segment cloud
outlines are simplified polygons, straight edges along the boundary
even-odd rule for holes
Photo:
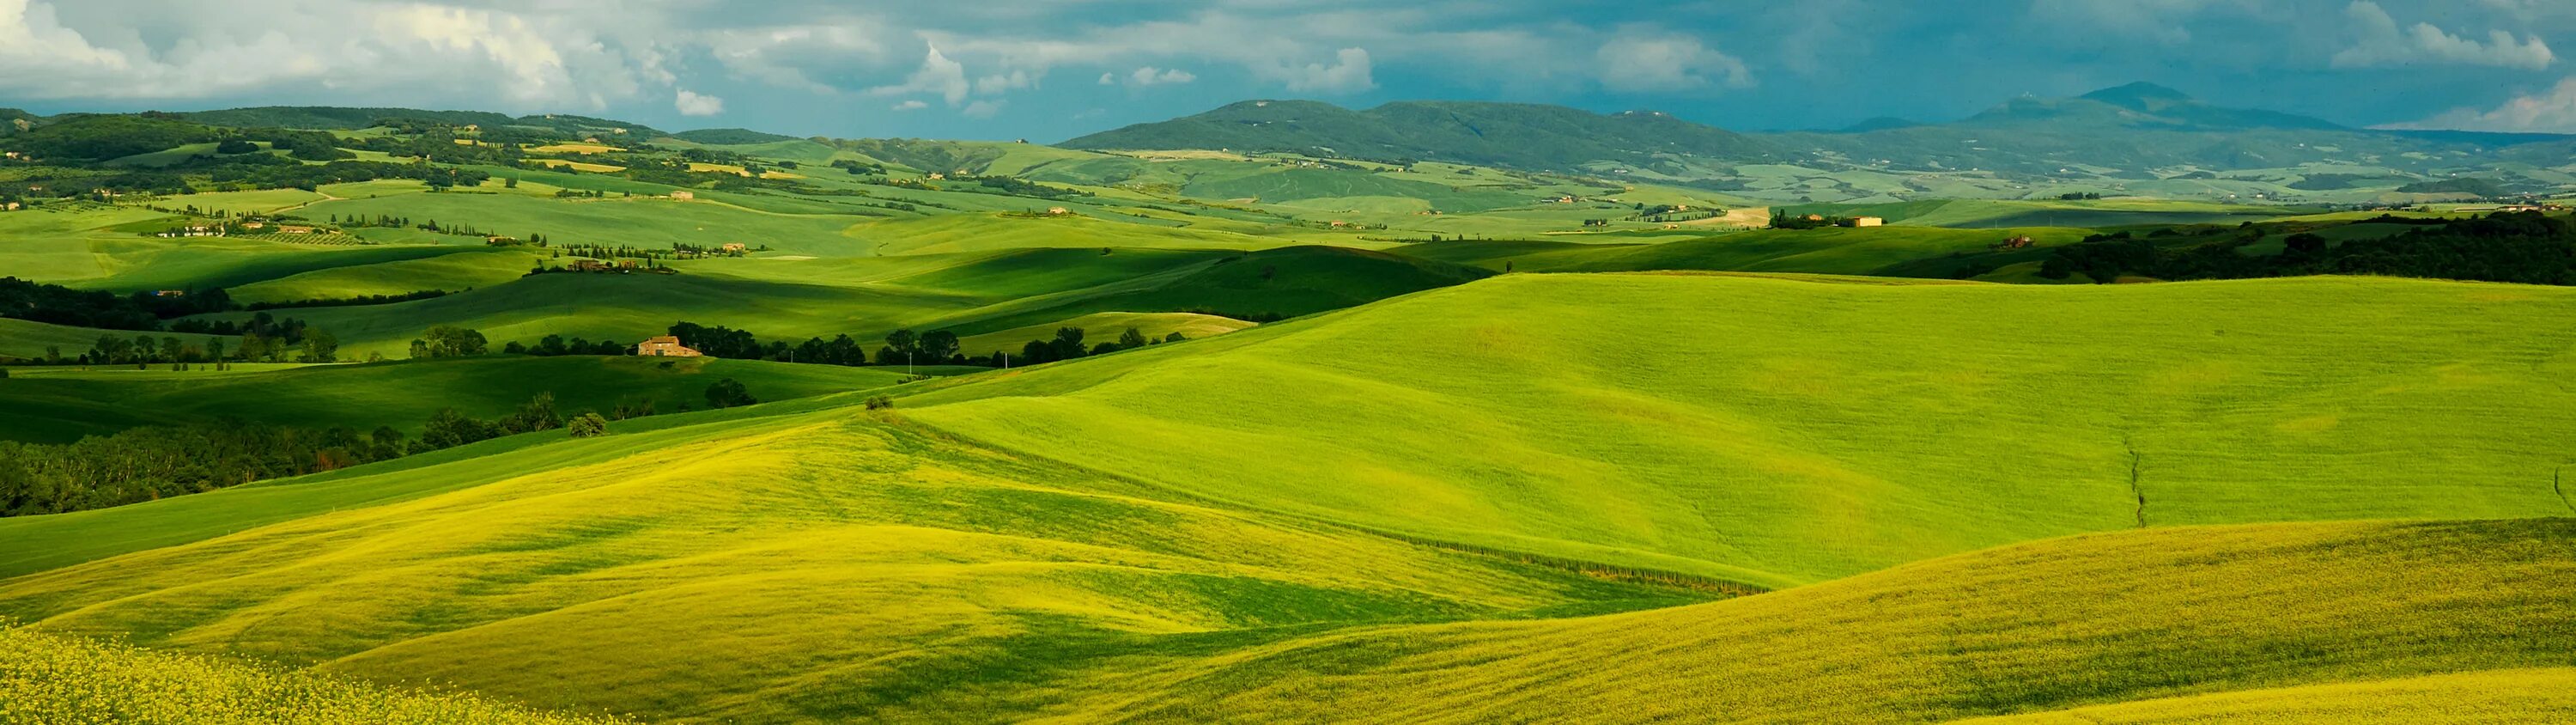
[[[885,96],[916,94],[937,94],[953,107],[965,102],[973,89],[961,64],[948,58],[934,44],[929,46],[923,64],[900,84],[873,87],[867,91],[870,95]]]
[[[1036,77],[1025,70],[1014,70],[1009,73],[990,75],[979,78],[975,84],[975,93],[979,95],[997,95],[1008,91],[1032,88],[1036,83]]]
[[[1602,85],[1609,90],[1621,92],[1665,92],[1689,90],[1719,84],[1734,88],[1754,86],[1752,74],[1740,59],[1707,47],[1696,38],[1675,35],[1642,37],[1618,36],[1603,44],[1596,53]]]
[[[2391,128],[2446,129],[2510,132],[2576,133],[2576,77],[2569,77],[2543,93],[2520,95],[2493,109],[2462,108],[2422,121],[2396,125]]]
[[[2358,43],[2334,55],[2331,62],[2337,69],[2416,64],[2451,64],[2543,70],[2555,63],[2554,53],[2537,35],[2520,38],[2503,29],[2493,30],[2486,41],[2454,35],[2429,23],[2419,23],[2403,29],[2383,7],[2371,0],[2355,0],[2345,11],[2360,32]]]
[[[984,119],[991,118],[996,115],[1008,104],[1006,100],[978,100],[966,105],[959,113],[970,118]]]
[[[1369,52],[1362,48],[1353,47],[1338,50],[1334,64],[1312,63],[1301,66],[1294,66],[1284,62],[1265,69],[1263,74],[1281,82],[1291,91],[1335,94],[1340,93],[1352,93],[1374,89],[1376,84],[1372,74],[1372,61]]]
[[[898,112],[905,112],[921,110],[928,108],[928,103],[917,99],[909,99],[896,104],[892,106],[891,110]]]
[[[1197,75],[1178,69],[1161,69],[1151,66],[1143,66],[1124,76],[1113,73],[1103,73],[1099,80],[1099,85],[1125,85],[1138,88],[1162,85],[1175,85],[1191,83],[1196,80]]]
[[[2168,46],[2177,46],[2192,42],[2195,36],[2185,24],[2222,0],[2032,0],[2031,15],[2036,18],[2064,23],[2072,26],[2113,30]]]
[[[720,97],[698,94],[684,88],[676,92],[675,107],[683,116],[711,116],[723,113],[724,101]]]

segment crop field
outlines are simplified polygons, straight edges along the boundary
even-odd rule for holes
[[[784,400],[893,385],[903,376],[880,368],[851,368],[703,358],[661,361],[635,357],[555,357],[409,361],[364,365],[290,366],[277,370],[215,371],[203,367],[183,372],[105,368],[76,371],[45,371],[0,382],[0,405],[20,412],[0,425],[0,439],[56,443],[136,426],[228,421],[370,430],[382,425],[413,434],[439,408],[454,408],[471,417],[495,419],[542,393],[552,393],[560,410],[575,412],[651,402],[662,412],[706,405],[703,389],[720,378],[738,379],[763,400]]]
[[[2294,690],[2495,670],[2495,681],[2433,683],[2475,693],[2550,674],[2576,647],[2555,581],[2576,572],[2563,519],[2451,524],[2303,523],[2350,519],[2507,519],[2567,515],[2546,477],[2576,419],[2560,379],[2576,361],[2576,332],[2529,335],[2576,301],[2549,288],[2380,280],[2296,280],[2073,288],[1668,274],[1506,276],[1331,314],[1070,363],[904,386],[892,411],[860,411],[857,392],[625,422],[601,439],[532,434],[342,471],[81,514],[0,521],[0,576],[0,610],[47,633],[125,636],[146,647],[269,660],[372,681],[437,681],[540,709],[629,712],[654,721],[1002,718],[1201,720],[1223,711],[1299,720],[1336,701],[1432,721],[1621,707],[1682,717],[1936,719],[2116,706],[2188,713],[2323,706]],[[2244,305],[2319,308],[2368,326],[2212,316]],[[1616,347],[1650,324],[1690,346]],[[2496,707],[2543,713],[2563,702],[2504,696]],[[2250,667],[2252,654],[2287,645],[2309,654]],[[2134,344],[2192,351],[2177,358],[2136,358]],[[1502,681],[1543,685],[1452,702]]]

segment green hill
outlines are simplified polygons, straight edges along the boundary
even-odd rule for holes
[[[1327,635],[1250,651],[1196,669],[1158,673],[1141,691],[1103,699],[1075,719],[1190,723],[1254,712],[1269,720],[1332,719],[1352,711],[1406,723],[1587,720],[1615,711],[1620,721],[1927,722],[2031,712],[2010,722],[2331,722],[2339,721],[2538,722],[2576,713],[2576,695],[2568,694],[2576,636],[2562,610],[2576,604],[2576,592],[2549,583],[2576,571],[2576,524],[2560,519],[2524,522],[2293,525],[2164,529],[2050,541],[1936,560],[1812,587],[1702,605],[1589,619],[1389,628]]]
[[[1229,149],[1241,152],[1289,152],[1334,157],[1386,160],[1421,159],[1521,168],[1571,169],[1598,162],[1648,163],[1655,153],[1734,158],[1759,157],[1771,152],[1770,146],[1749,137],[1647,111],[1605,115],[1560,106],[1471,102],[1397,102],[1358,112],[1315,101],[1244,101],[1194,116],[1158,123],[1137,125],[1069,140],[1063,147],[1085,149]]]
[[[537,433],[311,476],[72,514],[0,520],[0,612],[52,633],[122,635],[145,647],[248,656],[378,681],[440,681],[531,706],[697,721],[1325,718],[1354,706],[1398,720],[1470,720],[1623,711],[1681,719],[1917,720],[2043,712],[2213,693],[2565,665],[2576,644],[2564,618],[2576,543],[2564,519],[2473,523],[2301,523],[2211,529],[2202,524],[2385,519],[2525,519],[2576,514],[2548,485],[2576,423],[2569,289],[2373,279],[2309,279],[2068,288],[1635,273],[1504,276],[1190,342],[903,387],[888,410],[860,406],[870,391],[620,422],[602,439]],[[1374,254],[1293,248],[1313,263]]]
[[[313,428],[348,427],[362,432],[385,426],[415,434],[434,411],[449,407],[476,418],[498,418],[543,392],[553,394],[559,411],[606,410],[652,400],[660,412],[705,406],[704,389],[720,378],[737,379],[762,400],[782,400],[892,385],[902,380],[902,371],[703,358],[667,361],[635,357],[566,356],[562,357],[494,357],[238,370],[225,372],[112,369],[25,369],[0,383],[0,405],[19,412],[0,424],[0,439],[40,442],[63,442],[142,425],[210,424],[225,420]]]
[[[0,627],[0,701],[8,702],[8,721],[32,723],[125,723],[139,725],[191,725],[203,723],[408,723],[418,725],[580,725],[625,722],[619,719],[544,714],[465,695],[408,692],[209,657],[157,652],[133,647],[38,633],[20,627]]]
[[[2576,332],[2554,322],[2576,311],[2576,289],[2328,278],[2085,288],[1901,284],[1663,275],[1511,275],[1193,343],[1078,362],[909,400],[912,418],[998,446],[1128,475],[1219,501],[1354,522],[1409,535],[1778,585],[1814,581],[2016,541],[2130,526],[2397,517],[2476,518],[2570,514],[2547,483],[2567,454],[2555,441],[2576,430],[2576,395],[2559,380],[2576,366]]]

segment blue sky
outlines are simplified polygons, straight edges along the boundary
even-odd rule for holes
[[[1312,98],[1358,108],[1403,98],[1549,102],[1600,111],[1648,108],[1734,129],[1830,128],[1880,116],[1953,120],[2019,95],[2064,96],[2142,79],[2175,87],[2215,103],[2307,113],[2343,123],[2576,133],[2576,70],[2556,50],[2576,47],[2576,0],[2042,0],[1707,2],[1219,0],[861,2],[838,0],[403,0],[0,0],[0,104],[37,111],[195,109],[255,105],[383,105],[610,116],[670,129],[737,126],[797,135],[1058,140],[1092,131],[1183,115],[1250,98]]]

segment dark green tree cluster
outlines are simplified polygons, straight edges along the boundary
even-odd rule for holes
[[[544,337],[535,345],[528,345],[515,341],[506,344],[502,351],[507,354],[521,354],[535,356],[557,356],[580,355],[614,356],[627,354],[632,351],[632,346],[608,340],[591,342],[579,337],[567,339],[559,334],[551,334]]]
[[[428,329],[422,338],[418,338],[410,343],[409,357],[416,359],[428,359],[482,355],[488,353],[488,342],[483,334],[475,330],[450,325],[438,325]]]
[[[260,480],[315,473],[399,456],[405,452],[400,433],[384,427],[364,436],[346,427],[320,431],[226,421],[207,425],[135,428],[106,436],[91,436],[63,446],[0,441],[0,516],[47,514],[107,507],[217,489]]]
[[[1145,347],[1149,345],[1183,341],[1187,337],[1176,331],[1160,339],[1149,338],[1136,327],[1127,327],[1118,340],[1101,342],[1086,348],[1083,344],[1086,332],[1079,328],[1065,327],[1058,329],[1051,339],[1031,341],[1023,345],[1020,355],[1010,359],[1009,363],[1014,366],[1046,363]]]
[[[2241,250],[2266,238],[2263,229],[2248,224],[2233,230],[2212,229],[2198,236],[2159,233],[2142,239],[2128,232],[2089,237],[2083,242],[2056,248],[2042,264],[2041,276],[2062,280],[2080,274],[2097,282],[2111,282],[2127,274],[2168,280],[2231,279],[2329,274],[2374,275],[2576,286],[2576,224],[2536,212],[2514,212],[2420,226],[2405,233],[2376,239],[2355,239],[2336,244],[2310,232],[2285,237],[2283,252],[2271,255],[2247,254]]]
[[[217,288],[166,294],[140,292],[124,296],[97,290],[76,290],[58,285],[38,283],[13,277],[0,277],[0,316],[71,326],[105,329],[150,331],[162,329],[163,319],[236,309],[226,292]]]

